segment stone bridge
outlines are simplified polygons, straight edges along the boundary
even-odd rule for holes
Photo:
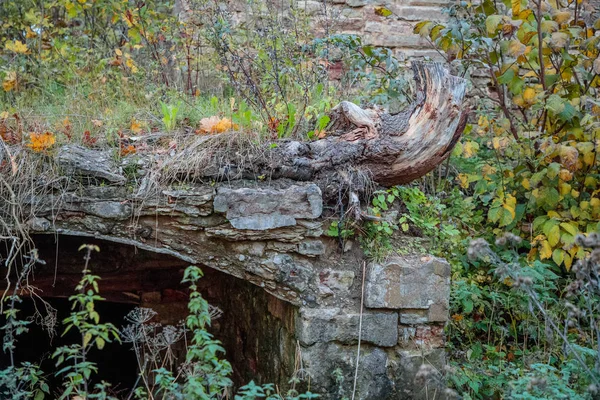
[[[180,284],[183,268],[190,264],[201,266],[206,275],[201,284],[204,297],[225,312],[214,326],[217,337],[223,341],[239,382],[250,379],[276,383],[282,388],[298,369],[310,379],[310,389],[333,399],[348,394],[354,379],[359,338],[361,350],[358,365],[357,399],[399,399],[422,398],[436,389],[415,381],[415,375],[423,363],[440,368],[444,365],[444,325],[448,315],[450,267],[444,260],[421,254],[400,254],[379,263],[368,262],[357,241],[349,240],[344,243],[323,234],[332,222],[318,185],[281,180],[274,182],[238,181],[231,183],[179,185],[142,199],[133,195],[118,167],[105,152],[72,146],[60,149],[58,165],[78,182],[59,195],[31,196],[28,206],[36,211],[26,225],[47,265],[37,271],[31,284],[39,288],[45,297],[65,297],[72,294],[81,272],[81,254],[75,250],[83,243],[98,243],[102,251],[92,259],[92,271],[101,276],[101,293],[108,301],[135,304],[156,309],[162,323],[175,323],[185,317],[187,298],[185,287]],[[335,370],[344,377],[344,384],[338,384],[334,375]],[[401,249],[406,243],[396,243]]]
[[[206,299],[224,312],[211,328],[224,345],[235,372],[234,381],[238,385],[253,379],[261,383],[273,382],[285,390],[290,377],[303,377],[307,388],[328,398],[388,399],[439,398],[443,390],[433,379],[415,379],[421,365],[432,365],[430,377],[440,375],[444,360],[444,327],[448,314],[450,266],[443,260],[415,252],[410,239],[395,238],[395,255],[381,262],[369,262],[358,242],[325,236],[331,222],[348,217],[351,210],[354,219],[373,218],[361,210],[360,197],[368,203],[370,187],[406,183],[425,175],[448,157],[464,129],[468,114],[463,104],[467,84],[438,64],[413,63],[417,91],[414,102],[399,114],[366,110],[346,101],[331,110],[334,122],[327,137],[312,141],[286,139],[235,147],[246,133],[201,137],[171,134],[170,140],[180,141],[178,152],[162,149],[125,157],[114,157],[114,150],[67,144],[48,153],[32,153],[19,144],[8,145],[0,140],[0,238],[30,238],[45,262],[27,279],[33,293],[50,299],[71,296],[82,271],[81,255],[75,250],[85,243],[98,244],[102,251],[92,259],[91,270],[102,277],[101,294],[109,301],[129,308],[133,304],[156,309],[161,323],[176,323],[186,316],[187,289],[179,283],[186,265],[199,265],[206,274],[200,286]],[[8,255],[0,252],[0,261],[13,258],[11,247]],[[154,141],[152,133],[141,140]]]

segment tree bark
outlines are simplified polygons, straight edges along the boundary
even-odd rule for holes
[[[218,180],[228,180],[244,178],[254,180],[265,177],[272,179],[287,178],[298,181],[314,181],[323,189],[323,181],[332,182],[332,177],[351,170],[360,171],[376,183],[387,187],[410,182],[428,173],[448,157],[461,135],[466,125],[468,111],[464,104],[466,81],[449,73],[441,64],[413,62],[413,69],[416,82],[416,100],[408,107],[395,115],[374,110],[365,110],[350,102],[343,102],[332,110],[332,121],[328,129],[329,136],[320,140],[312,141],[279,140],[267,149],[263,148],[254,155],[245,154],[241,156],[239,151],[230,151],[220,165],[194,172],[196,178],[208,178]],[[193,146],[177,155],[164,166],[189,167],[189,161],[201,146]]]

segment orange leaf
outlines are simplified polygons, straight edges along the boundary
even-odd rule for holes
[[[212,116],[207,118],[203,118],[200,122],[200,127],[197,133],[202,134],[216,134],[225,132],[232,129],[237,129],[238,125],[233,123],[232,121],[227,118],[220,119],[218,116]]]
[[[49,132],[39,133],[31,132],[29,138],[31,142],[26,145],[35,152],[40,152],[48,150],[55,143],[56,139],[54,134]]]
[[[131,145],[127,145],[129,146],[122,146],[120,150],[121,154],[121,156],[125,156],[131,154],[135,154],[137,150],[136,150],[135,146]]]
[[[142,126],[140,122],[135,119],[132,119],[130,127],[130,130],[135,133],[139,133],[141,130]]]

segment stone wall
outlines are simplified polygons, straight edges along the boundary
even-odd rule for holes
[[[247,333],[228,336],[233,355],[246,370],[265,380],[273,379],[284,388],[290,373],[300,374],[310,382],[310,389],[322,394],[326,400],[351,395],[360,340],[360,358],[358,364],[357,398],[368,400],[430,398],[436,388],[414,379],[422,364],[432,364],[438,372],[444,365],[444,327],[448,314],[450,267],[444,260],[411,251],[411,239],[397,237],[394,245],[399,254],[380,263],[369,263],[357,242],[350,240],[340,247],[340,241],[324,234],[335,215],[329,215],[319,187],[312,182],[274,181],[237,181],[206,184],[189,183],[144,194],[135,194],[110,152],[67,146],[58,151],[57,167],[70,177],[71,184],[61,193],[32,196],[23,205],[31,216],[26,225],[30,233],[58,235],[62,238],[76,237],[80,240],[99,240],[121,244],[120,250],[109,251],[119,269],[106,270],[108,262],[98,270],[116,297],[110,300],[133,302],[157,308],[164,319],[185,310],[186,295],[179,292],[177,286],[183,264],[197,264],[205,270],[239,278],[246,286],[237,283],[211,284],[216,278],[206,280],[205,293],[234,318],[221,326],[223,335],[234,330]],[[68,278],[67,262],[47,263],[48,273],[39,273],[31,284],[46,287],[45,295],[58,295],[77,279],[76,274]],[[167,260],[135,259],[136,249],[165,256]],[[59,265],[57,285],[53,287],[54,265]],[[146,173],[141,166],[138,172],[143,182]]]
[[[442,20],[446,17],[441,8],[449,5],[450,0],[296,0],[296,5],[300,8],[306,10],[313,21],[312,27],[318,36],[323,36],[326,31],[330,33],[355,34],[362,36],[363,44],[390,48],[401,61],[417,58],[428,57],[434,59],[439,59],[441,55],[432,49],[430,44],[420,36],[413,33],[413,29],[416,23],[423,20]],[[232,20],[242,22],[257,8],[249,2],[241,0],[230,0],[227,8],[232,14]],[[176,0],[175,12],[183,21],[187,20],[186,9],[190,9],[193,5],[181,5],[189,0]],[[377,7],[384,7],[393,12],[392,16],[384,17],[374,12]],[[288,7],[288,3],[275,3],[275,8]]]
[[[428,57],[434,59],[439,59],[439,54],[431,48],[430,44],[420,36],[413,33],[414,26],[418,22],[424,20],[443,20],[445,16],[442,11],[443,7],[449,4],[450,0],[333,0],[326,12],[333,21],[333,30],[338,33],[356,34],[361,36],[364,44],[391,48],[397,57],[402,61],[414,58]],[[299,5],[309,10],[316,19],[323,18],[324,12],[323,2],[318,0],[299,1]],[[385,7],[394,14],[386,18],[375,13],[375,7]]]

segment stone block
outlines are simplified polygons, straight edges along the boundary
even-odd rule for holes
[[[400,19],[407,21],[412,21],[416,22],[424,20],[428,20],[441,21],[447,18],[443,13],[441,7],[437,6],[432,7],[424,6],[402,6],[394,9],[394,11]]]
[[[78,176],[96,178],[106,180],[114,184],[125,184],[127,179],[121,173],[120,169],[116,164],[111,150],[102,150],[88,149],[82,146],[76,145],[66,145],[59,148],[57,156],[59,166],[64,169],[65,176]]]
[[[49,230],[52,226],[52,224],[45,218],[37,217],[33,217],[27,221],[27,227],[33,232],[45,232]]]
[[[296,332],[298,340],[304,345],[312,345],[316,343],[333,342],[338,342],[346,344],[352,344],[357,343],[359,334],[359,325],[360,315],[355,313],[349,314],[343,312],[338,308],[328,308],[326,309],[303,309],[300,314],[296,323]],[[394,313],[363,313],[361,341],[383,347],[392,347],[398,343],[398,315]]]
[[[338,343],[319,343],[314,345],[302,348],[301,354],[304,368],[311,378],[311,391],[319,393],[331,394],[325,396],[324,399],[350,398],[352,394],[351,385],[339,385],[332,376],[332,372],[338,369],[346,382],[353,382],[356,363],[356,346],[345,346]],[[395,395],[395,391],[392,380],[388,375],[389,356],[384,349],[364,347],[361,351],[356,395],[356,399],[371,400],[398,399]]]
[[[403,324],[411,325],[426,324],[430,319],[427,310],[419,309],[414,310],[403,310],[400,314],[400,322]]]
[[[304,240],[298,244],[297,252],[300,254],[313,257],[318,256],[323,254],[325,250],[325,246],[321,240]]]
[[[354,281],[355,275],[354,271],[335,270],[329,269],[325,269],[319,273],[319,283],[333,290],[339,291],[343,291],[347,292],[350,288]]]
[[[131,204],[118,201],[105,201],[99,202],[80,203],[80,210],[98,217],[108,219],[123,220],[131,217],[132,209]]]
[[[278,189],[266,188],[262,189],[248,188],[231,189],[227,188],[219,188],[214,200],[214,211],[226,213],[226,217],[234,228],[248,230],[265,230],[296,225],[296,219],[315,219],[321,216],[323,205],[321,191],[317,185],[312,184],[302,186],[294,185],[284,189]]]
[[[429,309],[428,318],[430,322],[447,322],[449,313],[447,306],[444,304],[432,304]]]
[[[436,304],[448,307],[450,288],[450,265],[443,259],[432,257],[409,256],[403,257],[399,256],[389,259],[383,263],[373,263],[368,266],[367,272],[365,294],[365,305],[370,308],[405,309],[428,309],[431,305]]]
[[[393,375],[395,379],[395,386],[398,390],[397,397],[399,399],[429,400],[434,399],[443,399],[443,387],[439,386],[441,374],[445,365],[445,353],[444,349],[419,350],[401,350],[396,352],[397,358],[395,363],[393,363]],[[416,381],[417,374],[423,365],[430,365],[432,375],[425,381]]]
[[[401,325],[399,331],[400,340],[399,343],[405,349],[423,348],[428,349],[444,347],[445,341],[444,329],[443,325],[428,325],[406,326]]]

